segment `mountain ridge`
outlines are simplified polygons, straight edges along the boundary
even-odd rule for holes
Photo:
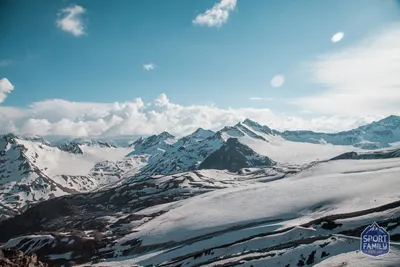
[[[399,150],[368,150],[352,145],[332,145],[326,142],[294,142],[286,139],[278,132],[247,119],[232,126],[227,126],[215,132],[200,128],[185,137],[178,138],[166,132],[137,140],[132,145],[124,147],[103,146],[95,142],[85,143],[85,139],[73,144],[81,153],[69,149],[63,150],[36,137],[26,140],[10,134],[0,137],[0,193],[0,241],[6,249],[30,249],[56,266],[72,260],[81,265],[111,259],[99,266],[122,266],[121,259],[130,259],[126,266],[137,264],[144,266],[207,266],[213,264],[224,266],[237,265],[244,261],[265,266],[314,264],[321,262],[329,256],[339,255],[359,249],[359,230],[372,222],[377,222],[392,234],[391,240],[398,241],[400,203],[398,199],[397,178],[400,167]],[[358,141],[355,134],[387,138],[387,130],[397,131],[397,118],[392,117],[387,120],[352,132],[354,142]]]
[[[20,210],[23,205],[60,195],[88,191],[129,183],[156,175],[168,175],[207,168],[227,169],[236,172],[243,168],[268,167],[274,164],[305,164],[311,162],[331,159],[354,150],[355,153],[389,147],[376,140],[372,141],[363,140],[360,146],[361,137],[370,137],[395,138],[400,130],[400,117],[392,115],[382,120],[347,131],[334,134],[315,133],[310,131],[279,132],[249,119],[244,120],[232,126],[226,126],[216,132],[199,128],[184,137],[178,138],[165,131],[159,134],[141,138],[122,148],[110,141],[106,142],[95,138],[77,138],[57,143],[51,143],[39,136],[20,136],[12,134],[3,135],[2,139],[5,143],[1,147],[0,186],[4,196],[2,205],[12,209]],[[111,161],[102,158],[101,153],[114,153],[122,150],[120,158]],[[71,174],[68,165],[75,164],[74,168],[79,167],[84,162],[86,170]],[[288,137],[288,133],[307,134],[294,142]],[[325,136],[336,136],[335,142],[339,144],[332,146]],[[309,140],[310,134],[321,139]],[[5,182],[11,176],[20,178]],[[49,189],[36,185],[46,183]],[[52,166],[54,160],[57,161],[56,168]],[[21,194],[29,194],[22,198]],[[54,195],[51,188],[56,190]],[[348,146],[341,146],[344,142]],[[25,184],[30,186],[29,191]]]

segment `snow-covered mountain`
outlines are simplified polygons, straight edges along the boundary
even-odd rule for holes
[[[11,134],[2,136],[0,140],[0,216],[9,218],[0,222],[0,242],[6,248],[38,253],[40,259],[56,266],[72,260],[80,265],[108,259],[99,266],[268,266],[330,266],[339,261],[357,264],[367,259],[356,252],[360,247],[359,234],[368,225],[375,221],[388,230],[393,242],[390,255],[400,255],[400,203],[398,199],[400,166],[399,152],[396,145],[400,122],[399,117],[391,116],[385,119],[350,131],[334,134],[306,132],[279,132],[248,119],[215,132],[199,128],[190,135],[178,138],[166,132],[138,139],[126,146],[98,139],[71,139],[56,143],[36,136],[19,137]],[[399,257],[390,256],[389,266],[400,266]],[[393,148],[376,149],[380,146]]]
[[[89,191],[142,179],[154,175],[165,175],[206,168],[228,169],[234,171],[247,167],[268,167],[271,163],[284,164],[306,164],[310,162],[326,160],[351,151],[359,152],[363,150],[356,145],[361,141],[353,136],[363,133],[363,143],[390,142],[397,140],[396,136],[400,123],[399,117],[391,116],[383,120],[346,132],[336,134],[324,134],[325,142],[299,142],[289,141],[288,132],[281,133],[247,119],[233,126],[227,126],[216,132],[199,128],[190,135],[178,138],[166,132],[137,140],[126,147],[119,147],[111,140],[104,141],[98,138],[81,138],[55,141],[51,143],[38,136],[27,136],[19,137],[8,135],[3,136],[2,158],[0,186],[2,191],[1,204],[8,214],[13,214],[31,203],[66,194]],[[326,144],[332,140],[357,146],[354,147]],[[342,142],[351,135],[354,141]],[[331,140],[325,136],[336,138]],[[368,136],[371,141],[366,141]]]
[[[95,145],[97,143],[105,143],[111,146],[124,147],[130,146],[135,141],[141,137],[136,135],[125,135],[110,137],[104,136],[106,137],[96,137],[98,136],[83,138],[79,138],[64,136],[54,136],[50,135],[48,136],[38,137],[44,139],[53,146],[57,146],[66,143],[74,142],[80,144],[91,144]]]
[[[166,150],[175,142],[175,137],[167,132],[162,132],[161,134],[157,135],[153,135],[147,138],[143,138],[143,137],[140,138],[129,146],[134,148],[134,149],[128,156],[132,155],[151,154],[149,155],[162,153]]]
[[[310,131],[285,131],[281,134],[284,139],[299,142],[322,143],[329,143],[335,145],[351,145],[365,149],[377,149],[389,147],[391,143],[400,142],[400,117],[392,115],[383,119],[357,128],[352,130],[335,133],[318,133]]]
[[[270,166],[269,161],[275,161],[282,164],[305,164],[312,161],[328,159],[342,153],[350,151],[357,148],[346,146],[337,146],[322,144],[316,144],[301,142],[294,142],[286,140],[276,131],[247,119],[233,126],[227,126],[217,132],[209,131],[200,128],[191,134],[182,138],[178,139],[168,133],[164,132],[159,135],[154,135],[147,138],[139,138],[132,146],[134,150],[126,156],[145,154],[149,155],[148,162],[135,177],[127,180],[127,182],[153,175],[161,174],[164,175],[178,173],[197,169],[203,161],[213,153],[223,147],[220,153],[225,149],[232,148],[224,152],[226,157],[224,159],[220,158],[219,162],[215,162],[211,165],[204,163],[204,166],[212,166],[222,168],[222,166],[227,166],[227,162],[222,163],[223,160],[231,161],[234,155],[242,154],[240,162],[248,162],[241,167],[261,166],[260,163],[264,162],[266,166]],[[232,138],[235,139],[236,145],[232,146],[228,145],[227,141]],[[268,160],[261,160],[256,164],[256,158],[265,158],[266,156]]]
[[[2,209],[0,212],[3,216],[15,214],[25,209],[28,204],[67,194],[72,194],[80,192],[87,192],[106,184],[119,180],[118,172],[114,171],[111,174],[105,170],[110,166],[103,167],[103,165],[115,165],[114,161],[108,162],[105,160],[113,160],[121,158],[127,153],[128,149],[124,149],[111,147],[96,147],[76,144],[75,148],[80,150],[78,154],[76,151],[65,151],[52,146],[40,139],[28,139],[9,134],[0,137],[0,206]],[[142,164],[138,158],[137,167]],[[132,165],[128,167],[132,170]]]
[[[112,141],[107,141],[109,142],[94,139],[86,138],[78,138],[70,141],[62,142],[57,142],[56,145],[59,149],[65,151],[69,153],[79,154],[83,154],[83,149],[82,151],[81,146],[91,147],[110,148],[115,148],[118,146]]]

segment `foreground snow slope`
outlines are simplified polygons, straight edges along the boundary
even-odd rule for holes
[[[334,161],[318,164],[287,178],[262,182],[258,180],[245,181],[240,187],[222,189],[186,199],[162,208],[162,214],[133,228],[133,232],[116,240],[113,249],[115,258],[97,266],[129,266],[134,263],[143,266],[258,266],[286,266],[290,267],[315,265],[327,267],[340,261],[356,266],[400,266],[399,250],[400,232],[400,204],[399,189],[400,159],[388,159],[384,160],[352,160]],[[383,265],[369,262],[371,259],[360,254],[348,253],[357,251],[360,246],[360,232],[372,222],[377,222],[388,230],[392,238],[391,253],[380,261]]]
[[[369,162],[349,161],[339,161],[324,163],[291,177],[269,183],[251,184],[238,188],[220,190],[195,197],[182,201],[166,213],[152,220],[138,228],[138,232],[125,237],[121,241],[138,238],[146,245],[171,241],[179,242],[191,238],[219,231],[232,226],[243,225],[250,223],[267,221],[274,222],[277,228],[287,227],[303,223],[321,216],[344,213],[371,208],[399,200],[400,182],[398,174],[400,174],[400,159],[393,159],[386,162],[378,160]]]

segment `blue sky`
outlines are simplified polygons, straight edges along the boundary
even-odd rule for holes
[[[368,38],[379,39],[385,30],[395,28],[400,18],[400,5],[398,1],[364,0],[342,0],[328,1],[306,0],[265,1],[261,0],[221,0],[142,0],[98,1],[82,0],[78,1],[48,0],[37,1],[21,0],[16,1],[2,0],[0,9],[0,78],[7,78],[15,88],[1,105],[21,110],[46,100],[61,99],[66,102],[97,103],[125,103],[140,97],[147,104],[164,92],[170,101],[185,107],[192,105],[205,106],[214,105],[221,109],[259,109],[301,118],[342,115],[349,117],[360,116],[350,111],[340,114],[341,110],[326,110],[313,102],[314,96],[321,97],[329,90],[344,90],[350,81],[335,81],[330,78],[336,76],[334,65],[339,60],[344,63],[349,58],[342,58],[345,51],[368,49],[368,45],[363,45]],[[224,11],[230,16],[226,19],[221,18],[221,25],[207,25],[207,10],[220,7],[225,3],[231,5]],[[77,8],[82,12],[71,22],[76,24],[64,29],[59,22],[66,18],[66,9]],[[276,75],[284,75],[285,81],[281,87],[272,87],[270,81]],[[344,38],[335,44],[330,37],[338,32],[344,32]],[[38,118],[37,112],[23,117],[53,121],[48,118]],[[203,13],[203,24],[195,23],[195,18]],[[393,110],[385,110],[380,113],[366,114],[380,116]],[[155,67],[147,71],[143,67],[147,63]],[[316,72],[316,66],[320,66],[326,73]],[[340,84],[341,88],[332,88]]]

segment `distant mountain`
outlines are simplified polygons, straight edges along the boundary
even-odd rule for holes
[[[126,181],[128,183],[135,180],[142,179],[154,175],[165,175],[183,172],[198,169],[201,165],[201,168],[215,168],[219,169],[223,168],[236,171],[240,168],[256,166],[270,166],[272,162],[287,163],[305,163],[316,160],[320,158],[328,159],[341,153],[349,151],[349,147],[334,147],[330,146],[291,142],[284,139],[278,131],[272,130],[268,126],[263,126],[253,121],[247,119],[233,126],[227,126],[217,132],[206,130],[200,128],[191,134],[178,139],[167,133],[163,133],[145,138],[140,138],[132,145],[133,151],[126,156],[149,154],[147,164],[141,168],[140,173]],[[237,156],[237,160],[233,160],[230,154]],[[213,152],[215,155],[207,159]],[[229,153],[223,150],[229,148]]]
[[[126,156],[130,156],[138,154],[143,152],[150,155],[147,165],[143,167],[137,177],[133,177],[133,179],[141,179],[153,175],[164,174],[162,175],[177,173],[195,169],[205,158],[220,147],[224,141],[220,134],[209,131],[199,129],[189,135],[179,139],[172,139],[173,136],[166,133],[162,133],[159,135],[154,135],[147,138],[140,139],[134,143],[134,151]],[[127,180],[128,182],[132,180]]]
[[[118,158],[122,158],[125,153],[126,149],[119,150],[113,147],[96,147],[85,153],[76,145],[70,148],[79,149],[79,152],[67,149],[63,150],[51,146],[40,138],[23,138],[10,134],[0,136],[0,214],[15,214],[23,210],[32,203],[67,194],[72,194],[80,192],[87,192],[96,189],[103,185],[118,181],[121,177],[121,171],[107,172],[111,165],[116,165],[118,162],[107,162],[106,159]],[[137,167],[142,164],[140,157],[135,159]],[[133,170],[134,166],[131,164],[126,167]],[[134,159],[125,159],[125,161],[131,161]]]
[[[99,138],[72,138],[50,142],[39,136],[18,136],[11,134],[1,136],[0,144],[0,205],[3,210],[0,214],[20,212],[26,205],[57,196],[107,188],[123,183],[128,183],[156,175],[170,175],[198,169],[224,169],[236,172],[242,168],[265,167],[275,164],[295,164],[300,165],[315,161],[327,160],[352,151],[357,154],[356,158],[370,157],[361,153],[365,149],[369,150],[389,147],[391,143],[400,141],[400,116],[390,116],[382,120],[348,131],[336,133],[317,133],[309,131],[286,131],[282,133],[248,119],[233,126],[227,126],[216,132],[200,128],[186,136],[179,139],[167,132],[137,139],[125,147],[120,147],[112,140],[103,140]],[[344,154],[343,158],[353,157],[355,154]],[[131,140],[129,136],[123,140]]]
[[[57,147],[58,148],[63,151],[70,153],[77,154],[83,154],[84,152],[82,146],[90,147],[111,148],[115,148],[118,146],[113,142],[108,142],[97,140],[90,139],[86,139],[78,138],[80,139],[75,139],[71,141],[66,141],[68,142],[58,144]]]
[[[352,130],[335,133],[320,133],[309,131],[285,131],[280,135],[287,140],[298,142],[321,143],[329,143],[335,145],[350,145],[364,149],[378,149],[390,147],[390,143],[400,142],[400,117],[392,115],[381,120],[362,126]]]
[[[132,144],[129,146],[134,148],[134,152],[133,150],[128,156],[134,155],[147,154],[151,155],[154,154],[162,153],[170,147],[175,141],[175,137],[167,132],[162,132],[161,134],[157,135],[153,135],[149,137],[145,138],[142,137],[137,140]]]
[[[127,147],[133,144],[133,143],[142,136],[134,135],[124,135],[111,137],[105,136],[99,137],[95,136],[87,137],[80,137],[80,138],[65,136],[58,136],[46,135],[48,136],[39,137],[44,139],[53,146],[58,146],[66,143],[75,142],[80,144],[89,143],[93,143],[99,142],[106,143],[112,146],[123,147]]]

